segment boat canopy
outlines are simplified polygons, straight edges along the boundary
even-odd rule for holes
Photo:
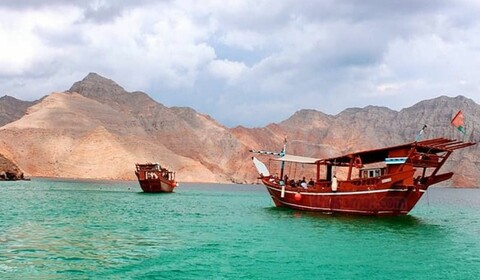
[[[477,144],[476,143],[459,141],[454,139],[437,138],[434,139],[408,143],[400,145],[387,147],[383,148],[363,151],[346,154],[341,156],[324,159],[306,157],[287,154],[278,157],[272,158],[272,160],[284,162],[290,162],[306,164],[312,164],[338,166],[349,166],[351,162],[356,160],[363,164],[370,164],[388,161],[389,159],[396,160],[401,158],[390,158],[391,152],[397,150],[409,150],[414,149],[417,153],[433,155],[440,153],[451,152],[454,150]],[[251,150],[251,152],[255,152],[263,154],[278,155],[282,153],[275,153]],[[401,160],[407,160],[402,157]]]
[[[315,164],[321,159],[315,158],[306,157],[291,155],[287,154],[283,156],[278,158],[273,158],[273,160],[287,162],[291,162],[309,164]]]
[[[342,156],[324,159],[318,161],[319,164],[325,164],[339,166],[348,166],[352,159],[359,157],[363,164],[370,164],[385,161],[389,156],[390,151],[395,150],[401,150],[415,148],[417,152],[427,154],[435,154],[445,152],[450,152],[454,150],[474,145],[475,143],[466,142],[441,138],[427,140],[405,144],[378,149],[370,150],[347,154]]]

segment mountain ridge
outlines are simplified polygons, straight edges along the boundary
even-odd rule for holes
[[[11,122],[16,120],[22,117],[26,112],[28,108],[33,105],[39,101],[23,101],[7,95],[0,97],[0,127]]]
[[[299,110],[283,121],[256,128],[239,126],[232,128],[225,127],[209,116],[188,107],[167,107],[140,91],[128,92],[114,81],[90,72],[85,78],[73,84],[71,88],[63,93],[53,93],[33,103],[25,103],[28,107],[9,113],[9,122],[0,128],[0,152],[13,160],[29,175],[34,176],[110,179],[134,179],[133,167],[136,162],[147,161],[159,161],[176,170],[179,181],[255,183],[256,173],[251,163],[248,149],[281,149],[286,136],[289,153],[320,158],[336,156],[348,152],[412,142],[424,124],[428,126],[423,138],[447,137],[456,138],[460,135],[450,124],[451,115],[461,108],[466,116],[467,138],[478,143],[479,139],[475,132],[475,124],[480,121],[480,106],[470,99],[463,96],[451,97],[442,96],[428,100],[424,100],[410,107],[397,111],[385,107],[369,105],[363,108],[348,108],[336,115],[329,115],[313,109]],[[456,172],[451,184],[461,186],[475,186],[480,175],[478,158],[479,150],[476,146],[468,151],[456,151],[444,168]],[[2,101],[0,97],[0,109],[10,100]],[[23,139],[22,143],[17,143],[19,138]],[[465,172],[459,173],[460,168]]]

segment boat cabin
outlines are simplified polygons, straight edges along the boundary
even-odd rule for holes
[[[136,167],[136,172],[144,174],[141,178],[152,179],[158,179],[160,176],[167,180],[171,181],[175,180],[175,172],[169,170],[163,167],[158,163],[152,163],[138,164],[137,162]]]

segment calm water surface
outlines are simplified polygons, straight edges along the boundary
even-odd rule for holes
[[[328,279],[480,279],[480,189],[456,189],[432,187],[407,217],[383,218],[334,216],[274,208],[271,200],[265,189],[259,185],[182,184],[174,194],[142,194],[137,182],[92,182],[39,180],[28,182],[0,182],[0,279]]]

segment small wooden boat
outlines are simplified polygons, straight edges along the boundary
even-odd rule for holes
[[[366,215],[405,215],[413,208],[430,186],[449,179],[453,176],[453,172],[439,173],[440,169],[454,150],[467,147],[476,144],[442,138],[438,138],[379,149],[352,153],[336,157],[324,159],[309,158],[285,154],[285,146],[281,153],[250,150],[255,153],[269,156],[271,164],[277,162],[280,168],[280,176],[271,174],[266,165],[255,157],[252,158],[262,182],[266,187],[276,206],[290,208],[299,210]],[[287,177],[294,175],[286,173],[292,171],[291,164],[314,167],[310,174],[312,178],[309,184],[305,182],[296,183]],[[285,168],[286,163],[291,165],[289,169]]]
[[[138,164],[137,162],[135,173],[138,179],[140,185],[143,191],[147,193],[151,193],[162,192],[171,193],[178,184],[175,180],[175,172],[170,171],[162,166],[158,163],[152,163]]]

